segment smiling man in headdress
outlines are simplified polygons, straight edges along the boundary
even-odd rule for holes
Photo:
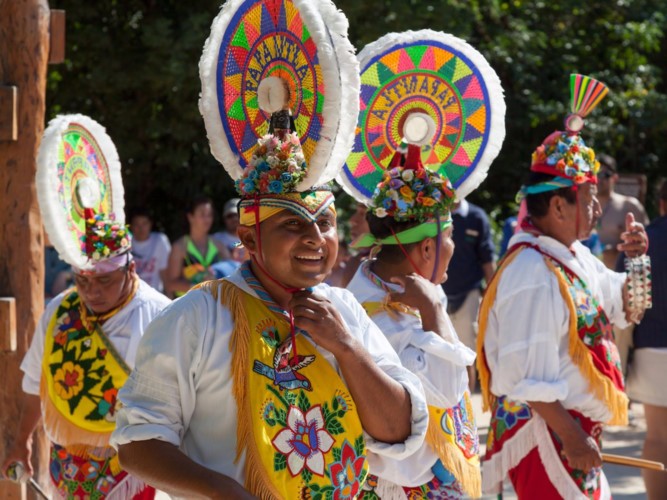
[[[341,168],[354,128],[354,118],[342,113],[341,105],[355,105],[358,88],[357,69],[346,34],[345,18],[327,1],[238,1],[227,2],[215,22],[201,62],[203,89],[201,104],[213,150],[233,177],[241,199],[239,237],[252,258],[230,277],[204,284],[173,304],[153,325],[140,346],[137,367],[120,397],[124,404],[114,437],[123,465],[156,486],[178,496],[285,498],[356,498],[368,474],[368,457],[406,457],[423,443],[428,416],[420,382],[402,367],[394,351],[349,292],[322,284],[334,264],[337,250],[336,216],[332,193],[324,185]],[[290,60],[252,57],[256,49],[270,55],[285,37],[299,50]],[[242,84],[244,67],[265,74],[255,92]],[[242,101],[252,114],[247,121],[238,120]],[[309,73],[297,77],[298,71],[290,66],[292,59]],[[262,116],[271,115],[268,135]],[[261,137],[249,145],[245,133]],[[221,112],[225,102],[235,109],[232,113]],[[263,38],[258,30],[267,28],[273,35]]]

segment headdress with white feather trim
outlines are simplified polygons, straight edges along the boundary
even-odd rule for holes
[[[376,187],[392,164],[395,153],[404,147],[406,126],[417,114],[424,136],[419,157],[426,169],[438,173],[450,180],[458,198],[463,198],[480,184],[486,176],[490,165],[500,151],[505,135],[505,106],[502,88],[496,74],[482,55],[466,42],[451,35],[429,30],[389,34],[366,46],[359,55],[361,74],[360,111],[353,149],[338,180],[347,191],[360,202],[370,205]]]
[[[358,109],[359,73],[353,48],[347,38],[347,19],[329,0],[228,0],[214,21],[200,61],[202,88],[200,110],[203,115],[212,152],[233,179],[242,198],[241,208],[271,197],[272,204],[289,203],[297,198],[289,194],[308,192],[331,181],[341,168],[352,144]],[[299,213],[312,218],[316,213],[302,203]]]
[[[121,175],[121,167],[115,146],[103,127],[95,121],[83,115],[59,115],[49,123],[39,148],[36,181],[39,204],[46,230],[52,243],[63,260],[81,272],[106,272],[118,266],[108,265],[114,258],[129,252],[131,245],[130,235],[125,225],[124,204],[124,192]]]

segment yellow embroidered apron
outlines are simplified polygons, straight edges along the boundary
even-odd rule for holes
[[[201,286],[216,296],[221,289],[221,303],[231,311],[235,326],[229,348],[234,352],[232,367],[234,381],[234,392],[238,410],[237,461],[245,451],[245,487],[262,499],[271,498],[295,499],[302,498],[357,498],[368,473],[362,426],[352,398],[338,373],[302,333],[296,335],[297,356],[293,356],[289,323],[286,316],[277,311],[275,306],[243,291],[227,281],[215,281]]]

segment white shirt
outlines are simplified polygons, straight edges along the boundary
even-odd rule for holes
[[[167,268],[169,255],[171,250],[171,245],[166,235],[158,232],[152,232],[149,237],[144,241],[132,240],[132,253],[136,263],[136,270],[141,279],[160,292],[164,291],[164,285],[160,273]]]
[[[459,341],[451,321],[446,315],[447,330],[444,334],[445,339],[432,331],[424,331],[420,319],[412,315],[402,314],[399,320],[385,312],[379,312],[371,317],[398,354],[402,364],[419,378],[423,385],[428,403],[441,408],[450,408],[459,403],[468,387],[468,376],[466,367],[472,365],[476,357],[476,353]],[[385,467],[389,474],[381,477],[395,483],[396,474],[400,471],[411,479],[409,483],[399,483],[403,486],[419,486],[427,483],[433,478],[432,467],[437,461],[438,457],[429,445],[424,444],[420,450],[406,460],[391,461],[392,467]],[[366,260],[359,268],[347,288],[362,304],[366,302],[382,302],[386,296],[386,292],[375,284],[366,275],[364,270],[370,263]],[[441,302],[441,306],[446,312],[446,297],[441,286],[435,286]],[[399,286],[389,283],[384,284],[393,290],[400,290]]]
[[[237,425],[237,406],[232,394],[233,382],[231,371],[232,355],[228,347],[233,327],[230,311],[206,291],[194,290],[172,303],[149,327],[139,347],[135,370],[119,394],[124,406],[117,414],[117,427],[110,440],[115,447],[134,441],[157,439],[177,445],[192,460],[243,484],[244,456],[235,464]],[[404,458],[416,451],[423,442],[428,421],[426,402],[418,379],[402,367],[396,354],[381,333],[349,292],[322,284],[314,288],[315,292],[327,298],[334,304],[351,332],[364,346],[381,369],[404,386],[410,395],[412,404],[412,433],[405,442],[393,445],[376,441],[365,434],[371,471],[383,471],[383,457]],[[226,279],[250,294],[257,296],[238,271]],[[320,354],[340,373],[336,360],[330,352],[316,346]]]
[[[523,402],[534,401],[550,402],[560,401],[566,409],[574,409],[596,421],[605,422],[612,416],[603,402],[595,398],[588,388],[588,383],[569,356],[568,346],[569,312],[560,292],[556,276],[547,266],[542,255],[533,249],[526,248],[507,266],[500,277],[495,301],[489,312],[484,345],[487,360],[491,373],[491,393]],[[520,242],[529,242],[538,245],[543,251],[559,260],[584,281],[612,322],[622,328],[627,326],[623,311],[622,288],[626,274],[610,271],[578,241],[569,249],[555,239],[545,236],[536,237],[522,231],[511,238],[510,245]]]
[[[156,315],[172,301],[140,280],[136,294],[129,303],[104,323],[102,330],[129,367],[133,368],[137,348],[140,338],[148,325]],[[67,292],[63,292],[50,301],[39,321],[29,349],[26,354],[21,364],[21,369],[24,373],[22,384],[23,391],[29,394],[39,395],[39,391],[45,342],[48,326],[56,310],[60,305]]]

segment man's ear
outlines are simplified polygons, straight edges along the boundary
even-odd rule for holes
[[[237,233],[242,244],[248,251],[252,253],[256,252],[257,248],[256,235],[255,228],[241,225],[237,229]]]
[[[564,197],[558,196],[553,196],[550,200],[550,204],[549,211],[554,215],[557,220],[562,221],[566,216],[564,211],[567,203]]]
[[[420,256],[424,261],[428,262],[435,257],[435,242],[433,238],[426,238],[421,241],[418,247],[420,252]]]

